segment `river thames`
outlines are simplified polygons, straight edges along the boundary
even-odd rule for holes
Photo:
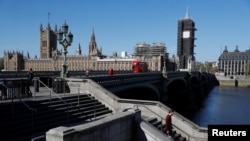
[[[205,127],[210,124],[220,124],[233,125],[246,124],[250,125],[250,88],[234,87],[223,87],[215,86],[210,92],[207,97],[204,101],[202,107],[196,113],[191,120],[200,126]]]

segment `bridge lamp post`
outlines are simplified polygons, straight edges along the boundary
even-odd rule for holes
[[[164,48],[163,55],[163,63],[162,74],[164,78],[167,78],[167,74],[166,65],[166,53]]]
[[[62,78],[66,78],[67,76],[68,70],[67,66],[68,67],[66,60],[68,59],[66,57],[67,53],[67,49],[71,44],[73,40],[73,35],[70,31],[68,34],[68,25],[66,24],[66,20],[64,24],[63,24],[61,29],[59,29],[59,32],[57,34],[57,39],[59,42],[63,47],[64,61],[62,65],[61,76]]]

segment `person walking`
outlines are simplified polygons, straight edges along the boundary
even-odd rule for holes
[[[108,72],[109,76],[112,76],[114,73],[113,68],[110,68]]]
[[[34,78],[34,74],[32,69],[31,67],[28,73],[28,76],[29,86],[32,86],[33,78]]]
[[[171,110],[173,109],[169,110],[169,112],[166,117],[165,122],[165,129],[166,133],[170,136],[172,136],[172,130],[173,126],[172,128],[172,122],[173,110]]]
[[[86,77],[90,76],[89,75],[89,71],[88,68],[85,72]]]

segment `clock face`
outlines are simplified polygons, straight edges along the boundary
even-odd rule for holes
[[[190,31],[183,31],[183,33],[182,37],[185,38],[189,38],[190,36]]]

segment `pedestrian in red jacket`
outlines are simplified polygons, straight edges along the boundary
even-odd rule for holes
[[[165,122],[165,127],[166,133],[170,136],[172,136],[172,119],[171,118],[173,114],[173,110],[169,110],[169,112],[166,117]]]

